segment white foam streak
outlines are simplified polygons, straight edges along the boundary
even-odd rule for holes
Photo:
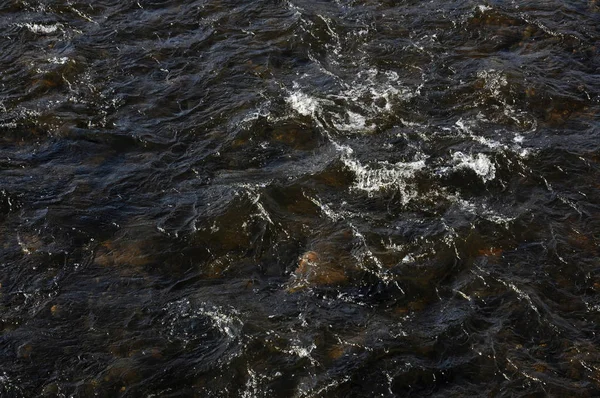
[[[411,98],[414,94],[400,84],[398,73],[391,71],[381,72],[374,67],[358,73],[352,82],[347,83],[328,71],[322,70],[342,83],[339,91],[332,93],[323,93],[319,97],[306,94],[300,88],[299,83],[294,83],[292,91],[288,92],[286,102],[298,114],[312,117],[320,126],[319,117],[330,122],[332,127],[339,131],[349,133],[363,133],[373,131],[376,127],[373,119],[392,113],[394,103]],[[352,110],[340,106],[339,101],[352,106]],[[323,105],[327,105],[327,109],[323,109]],[[313,61],[318,64],[317,60]]]
[[[305,194],[304,196],[306,197],[313,203],[320,208],[323,213],[324,214],[332,221],[336,222],[342,219],[344,219],[344,215],[342,214],[338,214],[333,211],[330,206],[324,203],[323,203],[316,198],[314,198],[310,197]]]
[[[53,25],[44,25],[33,23],[27,23],[23,24],[19,24],[18,26],[23,27],[25,27],[33,33],[40,34],[50,34],[56,32],[63,25],[58,23]]]
[[[416,192],[411,192],[407,184],[407,180],[413,178],[416,172],[425,168],[425,160],[420,160],[409,162],[400,162],[396,163],[380,162],[375,163],[378,167],[374,168],[369,165],[364,166],[358,161],[347,157],[342,158],[345,165],[355,174],[356,178],[353,188],[359,190],[371,193],[385,189],[394,188],[399,190],[403,195],[402,201],[407,204],[411,199],[417,195]]]
[[[482,136],[479,136],[473,133],[468,124],[468,123],[461,119],[460,119],[455,122],[456,126],[461,133],[469,137],[473,140],[491,149],[496,149],[504,146],[500,143]]]

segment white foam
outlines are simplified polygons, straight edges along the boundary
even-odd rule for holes
[[[350,132],[355,131],[370,131],[374,130],[375,126],[373,124],[367,125],[366,121],[366,117],[357,113],[348,110],[345,116],[342,120],[339,116],[334,118],[337,120],[332,123],[337,130]]]
[[[56,32],[56,31],[63,25],[58,23],[53,25],[44,25],[32,23],[27,23],[23,24],[19,24],[18,26],[25,27],[31,31],[32,32],[38,34],[48,34]]]
[[[298,113],[305,116],[311,116],[315,115],[317,110],[319,106],[319,102],[317,99],[299,91],[294,91],[286,98],[286,102]]]
[[[370,68],[357,74],[356,78],[349,84],[344,84],[344,88],[336,97],[345,98],[358,105],[371,116],[375,116],[391,112],[394,100],[406,100],[411,98],[413,94],[399,83],[399,76],[396,72],[390,71],[382,72],[374,68]]]
[[[214,326],[223,334],[227,336],[231,339],[237,338],[237,333],[241,323],[237,318],[231,316],[226,314],[220,309],[216,307],[200,307],[197,313],[206,316],[210,318]]]
[[[524,139],[524,137],[518,134],[513,138],[513,140],[514,142],[518,144],[519,144],[523,143]]]
[[[468,155],[458,151],[453,154],[453,161],[455,164],[455,168],[460,169],[468,168],[472,170],[486,182],[494,179],[495,177],[496,167],[486,155],[480,153],[475,156],[468,154]]]
[[[188,298],[170,303],[162,309],[167,312],[167,318],[163,321],[170,340],[178,340],[185,346],[191,342],[196,340],[200,337],[192,333],[194,328],[191,325],[198,319],[207,319],[211,323],[212,327],[219,331],[222,336],[228,340],[233,341],[239,338],[241,329],[243,324],[238,316],[238,312],[232,308],[227,310],[219,307],[202,303],[196,306]]]
[[[353,234],[356,239],[357,237],[362,246],[360,250],[354,250],[353,255],[359,263],[359,266],[365,270],[375,275],[384,282],[390,282],[390,277],[385,273],[385,269],[380,259],[371,251],[367,242],[363,234],[353,225],[350,222],[349,225],[352,229]],[[373,269],[365,264],[366,260],[371,260],[369,261],[376,265],[376,269]]]
[[[447,198],[451,201],[459,206],[462,211],[475,215],[494,223],[501,225],[507,226],[507,224],[516,219],[516,217],[503,214],[491,209],[484,203],[478,205],[467,200],[463,199],[457,195],[448,195]]]
[[[55,64],[62,65],[66,64],[69,60],[69,59],[70,58],[66,57],[57,58],[59,57],[55,57],[48,59],[48,62]]]
[[[401,195],[402,204],[406,204],[418,196],[416,189],[412,180],[416,173],[426,168],[424,155],[409,162],[402,162],[392,163],[385,161],[374,162],[373,164],[364,165],[352,156],[354,152],[351,147],[339,144],[331,140],[337,151],[341,152],[341,160],[344,164],[355,176],[355,181],[351,189],[363,191],[371,195],[379,191],[387,189],[397,189]]]
[[[477,77],[484,81],[484,89],[488,91],[495,97],[501,96],[500,89],[508,84],[507,80],[506,75],[501,72],[494,69],[490,69],[488,70],[482,70],[477,73]]]
[[[404,264],[413,263],[415,260],[415,258],[410,254],[408,254],[400,261]]]
[[[373,68],[360,71],[349,84],[325,69],[323,72],[330,75],[338,81],[341,87],[337,92],[323,93],[318,97],[307,94],[300,89],[300,85],[295,82],[293,86],[293,90],[289,91],[285,101],[296,113],[306,116],[310,116],[320,125],[319,119],[330,121],[330,126],[339,131],[354,133],[369,132],[375,129],[375,124],[368,121],[392,113],[394,103],[411,98],[414,94],[401,85],[399,75],[392,71],[382,71]],[[322,105],[327,105],[327,109],[323,109]],[[345,105],[340,107],[340,102]],[[351,104],[352,110],[348,109]]]
[[[364,166],[357,160],[347,157],[343,157],[343,162],[354,174],[356,178],[353,188],[359,190],[371,193],[388,188],[395,188],[401,191],[403,195],[403,202],[406,203],[412,198],[416,196],[416,192],[411,192],[407,186],[407,180],[413,177],[416,172],[425,168],[425,160],[418,160],[411,162],[406,162],[390,163],[385,161],[376,163],[376,169],[369,165]]]
[[[395,252],[403,252],[407,250],[407,249],[404,245],[396,244],[391,241],[391,238],[387,238],[389,239],[389,242],[385,242],[383,241],[381,242],[384,247],[388,250]]]
[[[272,225],[274,224],[268,212],[264,207],[260,201],[261,197],[261,193],[256,193],[254,189],[248,189],[247,193],[249,198],[251,199],[253,204],[257,206],[258,213],[252,215],[252,217],[257,217],[260,219],[266,220],[268,222]]]
[[[462,118],[455,122],[456,126],[461,133],[469,137],[473,140],[492,149],[495,149],[504,146],[500,142],[486,138],[486,137],[476,135],[471,129],[469,125],[476,123],[474,122],[465,122]]]
[[[314,198],[310,197],[305,194],[303,195],[307,198],[317,206],[320,208],[323,213],[326,216],[331,220],[335,222],[339,220],[344,218],[344,214],[338,214],[334,211],[331,208],[328,204],[323,203],[316,198]]]
[[[271,118],[271,114],[270,109],[271,105],[271,101],[267,100],[256,108],[248,112],[238,124],[247,124],[251,122],[255,121],[261,118],[266,118],[270,120]],[[235,120],[231,123],[237,123]]]

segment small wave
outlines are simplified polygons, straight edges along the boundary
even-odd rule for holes
[[[372,67],[357,74],[355,78],[349,83],[338,77],[338,82],[341,86],[338,90],[310,95],[303,92],[299,83],[295,82],[292,90],[288,91],[285,101],[298,114],[311,117],[318,125],[336,131],[346,133],[368,133],[374,131],[377,125],[377,120],[393,113],[395,104],[411,99],[415,94],[400,83],[400,79],[397,73],[392,71],[381,71]],[[321,123],[325,121],[326,127]]]
[[[236,311],[232,309],[228,310],[210,304],[202,303],[195,305],[187,298],[174,302],[170,303],[163,309],[166,313],[166,317],[162,322],[165,327],[169,340],[174,341],[179,341],[184,347],[200,340],[205,341],[208,333],[212,330],[217,332],[221,336],[221,340],[228,342],[232,342],[240,338],[241,329],[243,324]],[[222,344],[223,342],[218,341],[213,344]]]

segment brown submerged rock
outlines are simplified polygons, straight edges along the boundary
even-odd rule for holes
[[[56,304],[55,304],[50,307],[50,312],[52,316],[56,316],[60,314],[60,307]]]
[[[312,286],[320,286],[337,285],[347,281],[347,277],[343,269],[328,261],[324,261],[318,253],[314,251],[308,251],[302,255],[299,259],[298,265],[292,276],[291,285],[287,288],[288,292],[294,292]]]
[[[145,248],[148,244],[144,241],[110,240],[102,243],[95,253],[94,263],[98,265],[107,267],[114,266],[120,266],[124,265],[136,267],[141,267],[150,263],[151,258],[146,252]]]

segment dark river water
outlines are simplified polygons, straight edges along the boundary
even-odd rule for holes
[[[17,397],[590,397],[600,396],[600,2],[593,0],[495,1],[281,0],[118,1],[2,0],[0,12],[0,397]]]

